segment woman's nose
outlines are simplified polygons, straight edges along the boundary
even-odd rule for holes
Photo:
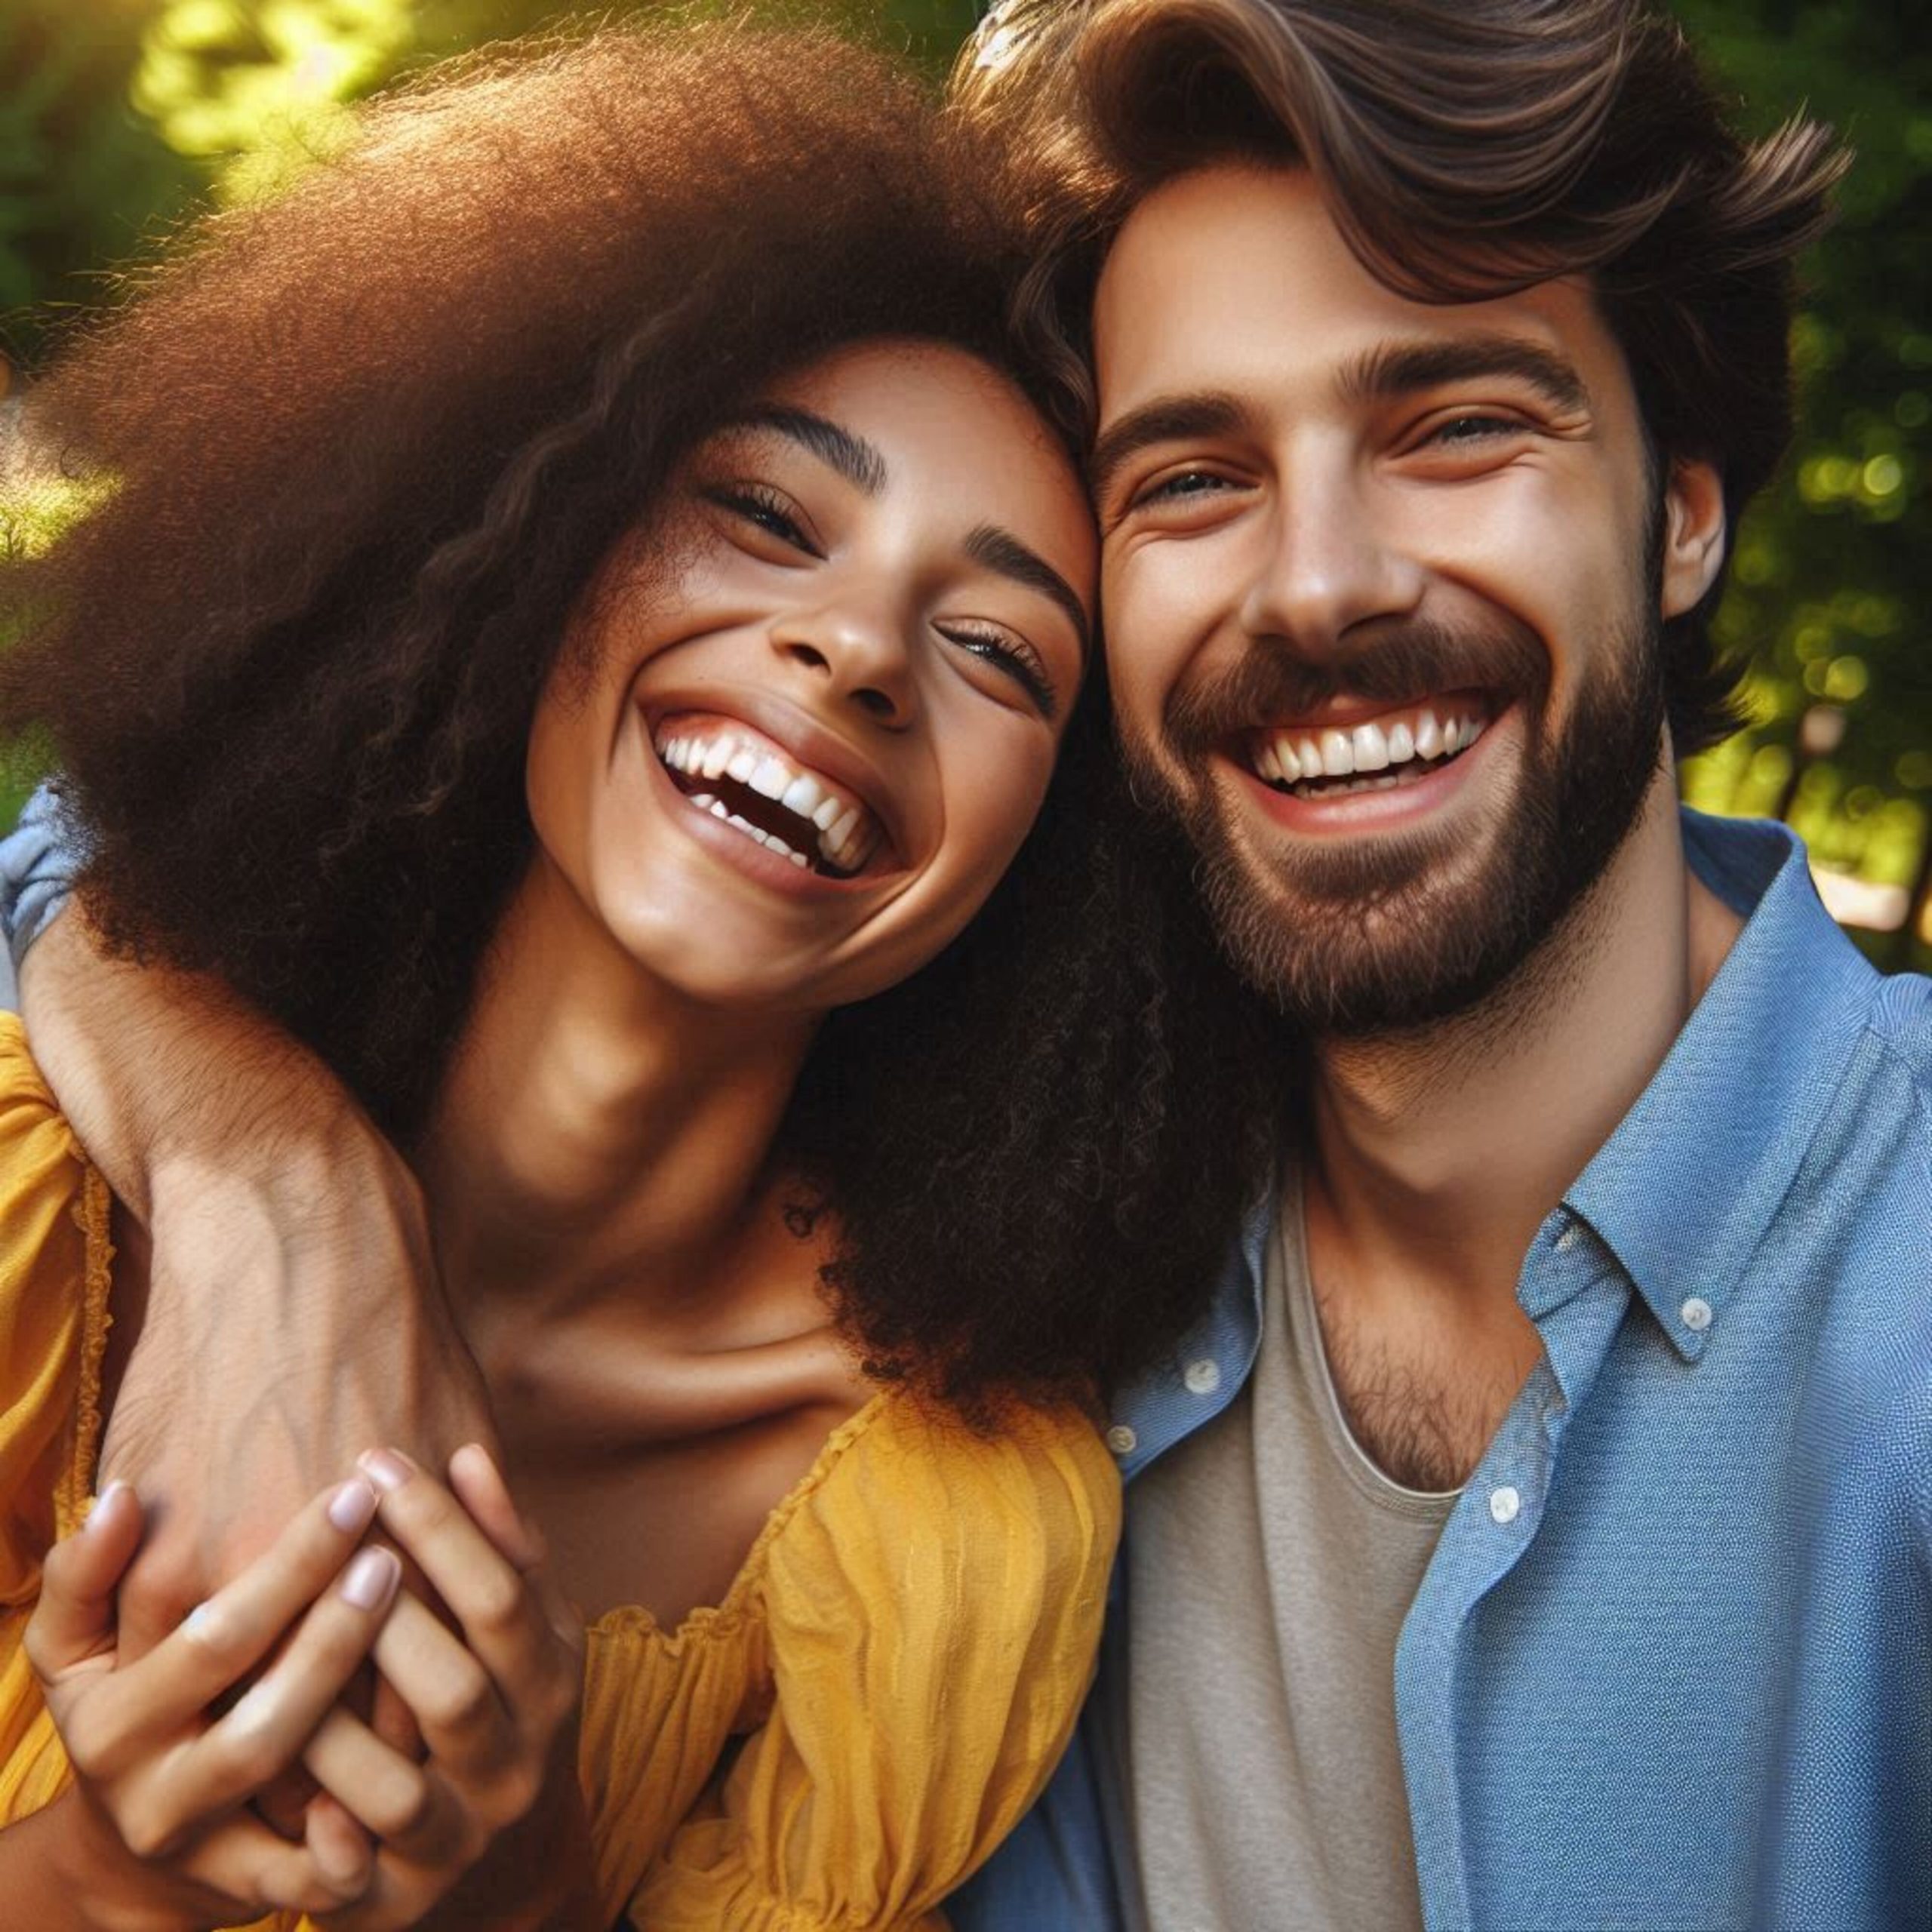
[[[788,661],[814,677],[829,680],[832,694],[839,701],[849,703],[881,724],[900,729],[911,721],[916,703],[912,660],[903,635],[885,614],[841,604],[796,614],[774,628],[773,646]]]

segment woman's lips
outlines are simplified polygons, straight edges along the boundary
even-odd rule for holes
[[[692,804],[796,865],[847,878],[863,870],[884,844],[883,828],[867,804],[836,780],[808,764],[785,746],[741,720],[721,714],[679,712],[659,719],[653,733],[654,747],[660,761]]]

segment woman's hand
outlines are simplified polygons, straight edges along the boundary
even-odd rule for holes
[[[460,1636],[405,1594],[375,1643],[377,1669],[414,1715],[428,1755],[420,1764],[396,1751],[345,1709],[332,1712],[304,1757],[311,1774],[379,1840],[373,1878],[358,1902],[325,1918],[333,1932],[381,1932],[404,1926],[576,1927],[596,1924],[588,1820],[575,1764],[582,1682],[583,1626],[547,1577],[540,1543],[521,1520],[488,1455],[473,1444],[452,1457],[448,1489],[392,1450],[363,1457],[361,1467],[381,1495],[382,1527],[414,1561],[460,1624]]]
[[[113,1617],[114,1592],[142,1537],[143,1511],[130,1487],[110,1484],[82,1531],[48,1552],[39,1600],[25,1632],[25,1650],[75,1774],[54,1835],[83,1924],[159,1928],[238,1923],[272,1908],[325,1912],[361,1896],[371,1875],[368,1839],[332,1805],[313,1807],[304,1841],[287,1841],[243,1809],[250,1799],[295,1760],[370,1652],[393,1602],[401,1567],[392,1552],[374,1547],[351,1555],[377,1509],[374,1491],[360,1479],[339,1484],[303,1509],[267,1552],[138,1661],[120,1655]],[[247,1678],[280,1645],[279,1651],[222,1715],[208,1708]]]

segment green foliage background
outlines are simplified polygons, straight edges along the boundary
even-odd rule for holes
[[[1795,345],[1806,384],[1799,444],[1781,481],[1738,533],[1735,580],[1720,620],[1725,640],[1752,658],[1757,722],[1691,767],[1684,787],[1693,801],[1716,811],[1788,813],[1824,866],[1908,897],[1903,928],[1860,937],[1887,964],[1932,966],[1932,661],[1920,629],[1932,577],[1932,43],[1899,0],[1679,0],[1676,8],[1758,131],[1801,107],[1835,124],[1859,152],[1839,228],[1817,251]],[[29,368],[63,322],[109,297],[113,269],[202,195],[224,199],[271,190],[280,173],[326,143],[354,100],[424,62],[560,17],[555,0],[0,0],[0,344],[16,368]],[[941,71],[973,21],[972,0],[841,0],[829,9]],[[20,750],[0,767],[0,813],[11,817],[32,758]],[[1807,712],[1813,747],[1840,733],[1823,755],[1798,756]],[[766,10],[801,11],[810,0],[777,0]]]

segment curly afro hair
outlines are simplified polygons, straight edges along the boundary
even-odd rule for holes
[[[220,975],[315,1049],[405,1146],[423,1121],[471,1002],[480,959],[531,854],[522,757],[536,700],[599,562],[644,518],[691,443],[783,374],[844,343],[889,334],[958,344],[1008,371],[1063,424],[1076,408],[1015,347],[1005,313],[1018,269],[1011,238],[971,189],[978,172],[902,67],[826,35],[716,26],[621,32],[486,54],[375,106],[355,140],[272,202],[209,217],[59,361],[26,399],[27,462],[89,485],[94,507],[50,548],[17,543],[0,565],[0,619],[20,639],[0,665],[0,728],[44,732],[94,854],[80,889],[112,946]],[[835,1208],[840,1239],[827,1292],[878,1372],[912,1377],[971,1411],[995,1393],[1102,1391],[1166,1350],[1196,1314],[1264,1150],[1216,1137],[1213,1119],[1232,1094],[1271,1078],[1267,1050],[1226,1025],[1227,983],[1196,937],[1186,884],[1137,855],[1097,691],[1079,710],[1043,820],[987,912],[945,956],[903,988],[832,1017],[815,1047],[785,1131],[805,1198]],[[1198,1075],[1174,1092],[1157,1074],[1192,1062]]]

